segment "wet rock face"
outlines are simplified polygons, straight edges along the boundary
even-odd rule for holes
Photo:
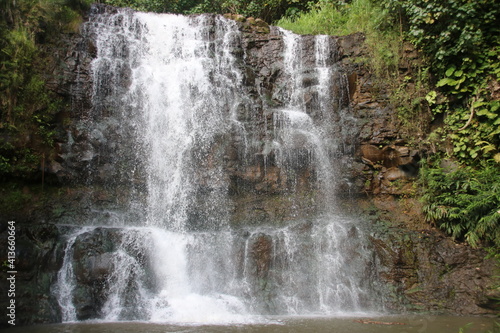
[[[250,269],[250,274],[247,275],[252,279],[252,286],[253,288],[252,293],[253,297],[257,298],[261,307],[260,311],[264,311],[270,313],[273,306],[272,299],[277,296],[272,294],[272,288],[269,276],[274,254],[273,251],[273,239],[268,235],[261,233],[253,236],[250,240],[250,257],[251,261],[247,269]]]
[[[401,230],[379,238],[371,239],[377,254],[386,270],[380,275],[393,289],[400,296],[389,305],[392,310],[429,311],[445,313],[470,314],[476,315],[495,314],[495,310],[487,305],[487,290],[494,282],[492,277],[495,267],[494,260],[484,260],[484,251],[474,250],[465,245],[457,244],[433,231],[416,231],[404,234]]]
[[[235,41],[231,51],[237,58],[235,62],[242,74],[242,93],[248,100],[238,106],[235,115],[239,128],[219,138],[213,145],[200,153],[192,168],[200,171],[194,177],[197,186],[196,195],[201,203],[205,195],[215,189],[206,185],[211,179],[210,169],[223,159],[224,177],[220,182],[227,182],[230,195],[234,198],[236,215],[242,215],[241,211],[257,213],[248,220],[263,220],[259,205],[250,207],[240,199],[250,193],[269,197],[300,191],[304,197],[314,195],[313,185],[317,171],[310,163],[310,144],[305,136],[301,139],[296,132],[293,139],[298,142],[289,148],[294,156],[292,177],[280,163],[272,137],[276,134],[275,112],[286,103],[289,82],[284,63],[284,42],[282,33],[275,27],[266,26],[258,20],[233,18],[242,32],[240,40]],[[54,86],[55,90],[74,92],[71,124],[67,125],[67,141],[58,143],[58,155],[49,168],[63,183],[90,184],[112,191],[125,184],[131,185],[133,194],[118,190],[120,197],[133,196],[141,202],[146,191],[145,165],[147,158],[144,154],[145,147],[140,143],[133,145],[130,139],[136,131],[143,131],[119,117],[118,113],[134,116],[134,108],[129,105],[118,105],[114,100],[129,83],[130,71],[126,66],[114,69],[112,75],[105,71],[97,76],[99,81],[110,83],[99,88],[99,97],[92,97],[93,72],[90,65],[96,58],[96,36],[91,33],[76,35],[67,44],[74,49],[69,56],[61,59],[65,80]],[[338,119],[338,109],[348,109],[348,97],[345,90],[343,70],[339,69],[333,73],[335,96],[327,115],[315,114],[318,102],[318,79],[314,73],[315,59],[315,36],[304,36],[301,40],[301,49],[304,72],[301,84],[310,118],[328,117]],[[332,147],[336,155],[342,155],[342,166],[348,172],[338,171],[343,174],[349,174],[355,144],[350,133],[345,135],[347,150]],[[279,216],[281,221],[287,218],[287,202],[272,199],[273,207],[265,203],[265,214],[271,218]],[[340,61],[342,53],[334,36],[328,40],[331,47],[325,61],[328,66]],[[96,6],[92,15],[96,13],[113,12],[112,7]],[[349,176],[339,186],[341,192],[349,192]],[[127,58],[127,52],[118,50],[122,57]],[[339,125],[338,131],[352,127]],[[215,21],[215,16],[210,16],[207,21]],[[193,220],[199,219],[199,215],[193,214]],[[353,125],[352,134],[357,131]]]
[[[144,164],[137,152],[142,147],[130,147],[126,131],[131,135],[138,129],[131,128],[123,131],[124,124],[113,117],[116,107],[111,100],[114,93],[127,88],[130,83],[130,67],[115,68],[113,77],[106,78],[103,72],[99,79],[112,81],[115,91],[102,91],[99,100],[92,99],[93,79],[91,64],[97,55],[95,36],[91,35],[84,37],[76,34],[63,40],[63,48],[54,53],[59,64],[54,71],[54,78],[48,81],[49,87],[57,93],[68,97],[71,102],[71,108],[68,112],[72,124],[65,124],[66,134],[57,145],[57,156],[48,163],[47,172],[52,173],[63,183],[83,183],[92,177],[94,184],[119,184],[132,182],[139,188],[144,185],[143,173]],[[330,37],[331,50],[325,65],[338,64],[339,71],[332,74],[338,76],[335,80],[348,82],[347,89],[340,84],[332,86],[338,99],[332,102],[332,114],[335,108],[350,106],[349,115],[361,121],[338,125],[339,134],[347,128],[352,132],[344,137],[347,151],[340,151],[346,161],[341,172],[345,177],[345,181],[339,185],[339,192],[385,194],[397,194],[389,185],[398,180],[404,182],[418,172],[419,152],[411,149],[401,138],[400,125],[392,109],[388,106],[387,91],[376,85],[374,76],[354,61],[357,57],[365,56],[364,37],[360,34],[342,37]],[[269,26],[257,19],[227,16],[235,21],[242,33],[241,40],[231,52],[237,57],[238,66],[243,74],[243,90],[252,100],[253,108],[241,105],[236,113],[237,119],[248,133],[252,133],[251,141],[252,151],[242,162],[241,152],[246,144],[240,134],[235,132],[230,138],[223,138],[226,145],[217,149],[222,150],[227,161],[226,169],[231,177],[231,192],[254,191],[258,193],[283,193],[289,181],[276,163],[276,158],[263,143],[274,130],[272,108],[283,106],[287,91],[283,53],[283,37],[276,27]],[[301,50],[304,73],[303,82],[304,96],[309,112],[317,101],[317,92],[312,88],[319,83],[314,72],[306,73],[315,65],[314,36],[303,36],[301,40]],[[114,8],[107,6],[94,6],[91,15],[117,12]],[[302,177],[306,180],[311,178],[312,171],[303,166]],[[113,158],[116,151],[123,152],[118,164]],[[134,114],[131,107],[122,112]],[[331,114],[332,120],[338,121],[338,115]],[[127,55],[126,50],[122,52],[125,59]],[[312,113],[311,117],[321,117]],[[339,90],[346,89],[347,93]]]
[[[493,259],[485,259],[487,253],[480,249],[474,249],[467,245],[458,243],[447,237],[440,231],[426,223],[421,216],[418,198],[396,199],[390,195],[373,200],[377,210],[376,216],[369,217],[373,220],[373,231],[370,240],[376,255],[376,262],[383,286],[393,291],[387,306],[391,311],[427,311],[450,314],[468,314],[481,315],[497,313],[498,309],[492,304],[491,299],[497,269]]]
[[[63,245],[61,234],[57,227],[51,224],[29,226],[16,222],[15,245],[15,284],[14,296],[16,307],[16,324],[22,325],[60,321],[61,317],[56,298],[50,291],[57,278],[57,273],[62,265]],[[9,304],[7,283],[2,282],[0,304],[5,309]],[[0,233],[0,246],[4,249],[8,249],[8,232],[3,228],[7,224],[2,222],[2,229]],[[10,276],[5,268],[1,270],[0,277],[4,282]],[[7,326],[7,320],[2,320],[0,327]],[[1,256],[6,259],[7,252]]]
[[[97,317],[99,309],[102,307],[102,300],[108,286],[107,280],[109,279],[114,268],[113,256],[114,242],[118,242],[119,240],[115,232],[111,233],[109,229],[99,229],[98,231],[86,233],[77,239],[73,248],[73,268],[77,285],[74,295],[74,303],[77,319],[83,320]]]
[[[76,35],[66,43],[71,52],[59,55],[61,64],[58,75],[64,79],[50,84],[54,91],[67,94],[71,99],[71,124],[66,126],[66,142],[58,142],[58,152],[47,171],[56,175],[62,183],[84,183],[91,179],[93,184],[118,186],[127,183],[133,183],[139,188],[144,185],[144,158],[140,152],[145,147],[130,145],[130,137],[140,130],[116,117],[119,112],[133,117],[134,111],[132,106],[117,105],[117,96],[130,85],[130,69],[126,64],[109,72],[98,73],[98,81],[107,82],[106,86],[98,89],[99,97],[93,97],[92,81],[95,77],[90,64],[96,57],[96,35],[84,31],[83,35]],[[240,41],[231,46],[231,53],[235,56],[238,69],[242,74],[242,92],[248,100],[237,107],[236,118],[245,133],[252,133],[243,138],[240,131],[236,131],[229,137],[224,137],[204,160],[209,160],[217,154],[222,154],[227,162],[225,168],[231,180],[231,192],[254,191],[260,193],[283,193],[294,180],[288,178],[276,161],[276,155],[269,143],[276,130],[273,120],[274,109],[285,106],[289,82],[284,63],[284,38],[278,28],[267,26],[264,22],[250,18],[230,17],[235,20],[239,29],[242,33]],[[315,36],[302,36],[301,41],[303,76],[301,84],[308,112],[312,118],[323,117],[313,111],[317,108],[318,98],[317,87],[319,82],[315,72]],[[344,73],[340,68],[331,79],[340,84],[333,85],[335,100],[331,102],[331,118],[338,118],[337,109],[348,107],[348,94],[344,92]],[[327,67],[340,61],[342,53],[335,37],[330,37],[331,49],[325,60]],[[314,176],[310,165],[301,165],[300,170],[301,183],[307,183]],[[91,14],[113,13],[115,9],[105,6],[95,6]],[[356,144],[349,135],[345,135],[346,145],[353,148]],[[118,50],[126,61],[128,52]],[[338,153],[347,155],[352,153],[341,151]]]
[[[269,267],[271,262],[272,254],[272,238],[263,234],[258,234],[252,246],[252,257],[254,261],[255,269],[255,275],[259,278],[265,279],[269,272]]]
[[[416,130],[410,136],[408,130],[403,127],[396,110],[390,104],[390,84],[385,85],[380,83],[380,79],[361,66],[354,64],[353,59],[367,55],[362,34],[355,34],[339,38],[339,43],[344,51],[342,60],[348,77],[350,99],[353,112],[359,121],[360,127],[357,141],[356,160],[351,169],[351,179],[355,186],[354,192],[378,195],[401,195],[407,192],[418,173],[420,160],[427,152],[417,150],[408,142],[408,138],[414,141],[423,140],[429,127]],[[406,48],[398,69],[402,76],[412,72],[418,62],[415,48]],[[422,115],[421,123],[425,126],[427,115]],[[429,125],[431,120],[427,118]]]

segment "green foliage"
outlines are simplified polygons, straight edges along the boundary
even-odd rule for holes
[[[31,197],[29,194],[23,192],[23,188],[18,185],[13,183],[4,183],[0,191],[0,205],[2,213],[8,213],[12,212],[21,211],[25,209],[25,205]]]
[[[30,36],[30,32],[23,27],[15,30],[7,31],[3,37],[0,57],[1,61],[0,84],[0,91],[3,93],[1,98],[2,116],[1,120],[9,123],[13,123],[15,117],[14,110],[17,105],[19,94],[28,80],[28,76],[30,72],[31,62],[36,50],[34,42]]]
[[[309,11],[290,17],[285,17],[277,21],[277,25],[300,34],[311,34],[346,35],[359,32],[363,32],[366,36],[367,43],[371,50],[372,56],[365,60],[378,75],[385,77],[391,76],[397,68],[399,51],[401,45],[399,35],[394,26],[390,24],[388,12],[372,0],[353,0],[352,2],[319,0],[319,2],[310,4]]]
[[[161,13],[165,12],[178,13],[182,13],[198,4],[200,1],[185,1],[173,0],[175,1],[167,0],[105,0],[104,3],[114,6],[119,7],[127,7],[132,8],[136,10],[148,12],[154,12]]]
[[[430,0],[384,0],[383,3],[394,19],[400,21],[406,38],[421,50],[425,58],[429,77],[436,80],[435,88],[424,95],[425,102],[435,115],[442,114],[445,125],[430,135],[428,141],[433,154],[443,150],[447,143],[452,144],[446,153],[448,157],[459,161],[457,171],[447,172],[434,165],[424,167],[421,176],[423,187],[424,212],[428,219],[456,238],[466,240],[472,245],[486,244],[498,247],[500,243],[499,211],[500,205],[500,146],[500,105],[497,87],[500,77],[500,8],[494,0],[469,1],[465,0],[452,1]]]
[[[0,176],[4,176],[7,175],[22,178],[32,174],[37,171],[38,167],[40,163],[40,159],[39,155],[35,153],[32,149],[28,148],[17,149],[13,149],[4,144],[0,148]]]
[[[407,124],[420,124],[418,134],[423,133],[425,118],[431,108],[435,114],[445,112],[446,128],[454,145],[455,156],[465,163],[474,164],[485,158],[500,160],[500,118],[498,97],[492,95],[492,85],[500,80],[499,67],[499,41],[498,6],[493,10],[488,10],[493,1],[468,2],[462,1],[445,3],[435,0],[417,0],[409,1],[387,0],[380,3],[367,0],[355,0],[350,3],[339,1],[323,1],[313,4],[310,11],[294,17],[281,19],[278,23],[282,27],[301,33],[343,35],[361,31],[365,33],[373,55],[368,61],[375,73],[396,83],[390,100],[397,109],[401,120]],[[419,68],[419,72],[398,82],[396,72],[401,41],[396,30],[399,20],[401,28],[406,28],[406,38],[422,49],[428,64]],[[432,77],[440,78],[435,90],[430,90],[428,81]],[[472,108],[475,112],[469,124],[464,127],[470,117]]]
[[[495,0],[470,1],[466,0],[453,1],[429,0],[414,0],[410,1],[394,0],[384,0],[383,2],[395,19],[400,19],[406,31],[406,37],[421,49],[428,60],[430,73],[438,79],[436,87],[440,95],[432,105],[433,113],[445,113],[446,128],[453,144],[454,156],[464,163],[471,165],[478,164],[481,160],[493,158],[500,162],[499,148],[500,140],[500,105],[498,93],[495,93],[495,86],[500,79],[500,9]]]
[[[0,26],[0,176],[30,177],[38,172],[39,162],[42,156],[50,152],[54,143],[55,129],[55,116],[61,109],[61,98],[48,91],[45,85],[45,75],[47,60],[41,50],[43,44],[59,38],[59,33],[76,31],[82,19],[79,12],[88,8],[87,0],[27,0],[23,1],[3,0],[0,4],[2,8]]]
[[[460,60],[467,57],[472,58],[485,51],[484,47],[492,44],[497,40],[500,27],[499,21],[500,9],[496,0],[481,0],[477,1],[461,0],[414,0],[410,1],[394,0],[383,0],[384,4],[395,16],[403,21],[409,38],[427,54],[431,60],[431,65],[439,72],[443,72],[452,64],[459,65]]]
[[[301,34],[315,34],[346,35],[358,32],[370,32],[375,30],[379,30],[384,27],[387,12],[379,6],[375,5],[371,0],[354,0],[350,3],[342,1],[335,2],[333,1],[321,0],[316,3],[310,3],[310,7],[308,11],[301,14],[295,18],[285,17],[279,20],[277,24],[282,27]]]
[[[103,3],[119,7],[128,7],[136,10],[149,12],[166,13],[164,12],[185,14],[194,13],[211,13],[226,14],[224,13],[239,14],[248,17],[260,18],[268,22],[271,22],[280,18],[287,13],[291,14],[304,10],[307,6],[308,1],[298,0],[254,0],[250,1],[236,0],[104,0]]]
[[[481,168],[465,167],[460,167],[453,171],[445,170],[439,167],[438,161],[428,166],[424,166],[421,176],[423,192],[422,199],[425,205],[423,209],[428,219],[457,239],[465,240],[474,247],[483,244],[500,248],[500,165],[493,163],[484,163]]]
[[[473,324],[474,323],[468,323],[464,326],[459,328],[459,332],[457,333],[465,333],[469,327],[470,328]]]
[[[240,14],[249,17],[260,18],[268,22],[272,22],[279,19],[286,14],[294,15],[307,8],[307,1],[299,0],[254,0],[250,1],[234,0],[219,0],[213,1],[205,0],[189,11],[195,13],[204,13],[202,12]]]
[[[448,95],[448,102],[445,109],[448,113],[446,123],[450,132],[450,137],[453,141],[455,156],[466,163],[471,164],[483,158],[492,158],[500,162],[499,148],[500,142],[500,102],[498,98],[494,98],[490,88],[491,83],[500,81],[500,47],[495,48],[473,60],[468,58],[464,59],[461,67],[451,66],[446,70],[445,75],[437,84]],[[468,108],[462,105],[467,104]]]
[[[429,92],[429,76],[427,67],[417,65],[413,72],[403,77],[397,76],[393,79],[395,84],[392,90],[389,98],[391,103],[398,112],[398,117],[402,124],[400,131],[402,135],[405,135],[410,143],[417,145],[424,139],[427,134],[427,129],[431,118],[430,111],[430,105],[434,104],[436,98],[435,93]]]

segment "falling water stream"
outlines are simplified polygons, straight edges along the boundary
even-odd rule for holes
[[[112,157],[114,164],[89,165],[88,182],[91,186],[102,172],[113,173],[112,180],[106,186],[118,188],[117,193],[129,204],[112,221],[94,220],[68,234],[64,260],[54,291],[58,299],[64,323],[87,319],[113,322],[134,320],[165,323],[238,324],[257,322],[265,316],[308,316],[357,315],[372,311],[382,311],[383,307],[372,285],[374,278],[373,256],[358,220],[339,213],[336,197],[337,186],[344,181],[339,170],[342,155],[351,149],[344,139],[353,120],[347,113],[345,76],[339,74],[335,62],[336,42],[327,36],[317,36],[314,41],[314,63],[306,65],[303,60],[302,38],[285,30],[275,30],[283,42],[283,85],[276,95],[283,103],[263,106],[272,116],[271,130],[259,139],[240,114],[254,114],[259,108],[245,86],[242,59],[237,56],[242,37],[236,22],[214,15],[187,16],[141,13],[121,9],[111,12],[94,11],[83,33],[94,40],[97,55],[92,63],[93,87],[92,114],[81,122],[91,138],[108,142],[109,151],[94,151],[95,155]],[[242,165],[250,165],[259,151],[263,154],[264,172],[272,167],[279,169],[283,198],[289,209],[286,224],[269,220],[256,226],[234,225],[234,203],[226,152],[235,146]],[[303,197],[308,199],[313,212],[305,216],[299,212]],[[99,277],[92,292],[85,285],[94,275]],[[107,250],[84,249],[85,244],[95,244]],[[93,253],[87,261],[80,260],[82,253]],[[307,79],[315,84],[304,85]]]

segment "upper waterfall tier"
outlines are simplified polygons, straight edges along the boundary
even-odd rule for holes
[[[338,68],[339,52],[335,38],[324,36],[301,36],[273,27],[269,36],[273,43],[249,45],[236,22],[216,15],[182,16],[167,14],[147,14],[97,5],[83,31],[95,51],[91,66],[92,106],[81,119],[79,126],[89,140],[80,144],[76,138],[71,140],[69,150],[86,163],[87,183],[120,189],[122,195],[142,217],[142,224],[164,226],[174,231],[223,228],[232,221],[240,208],[237,198],[252,193],[280,194],[290,197],[288,211],[304,204],[323,211],[335,203],[335,194],[340,186],[347,187],[340,170],[353,153],[352,137],[356,134],[355,120],[349,114],[346,76]]]

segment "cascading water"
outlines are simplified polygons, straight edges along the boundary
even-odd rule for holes
[[[63,265],[55,288],[65,321],[86,319],[127,320],[196,323],[247,322],[254,315],[277,315],[334,314],[370,310],[373,302],[370,292],[370,253],[363,244],[364,237],[354,221],[338,214],[335,199],[337,183],[341,181],[337,168],[341,162],[338,156],[347,150],[343,142],[345,119],[341,114],[346,106],[345,78],[335,70],[335,43],[326,36],[315,37],[315,59],[313,65],[302,62],[302,37],[282,30],[284,69],[280,107],[258,106],[244,84],[243,58],[237,56],[241,45],[241,34],[236,23],[219,16],[205,15],[191,17],[139,13],[128,10],[102,11],[97,7],[85,29],[86,35],[95,40],[96,57],[92,64],[94,89],[92,115],[85,125],[92,138],[114,133],[110,150],[95,153],[102,155],[101,165],[90,166],[89,180],[104,170],[114,175],[107,185],[123,192],[128,206],[118,223],[105,223],[81,230],[69,237]],[[234,227],[236,217],[229,151],[235,149],[243,167],[250,165],[259,151],[263,158],[263,171],[278,168],[283,185],[282,194],[289,201],[290,219],[278,227],[270,218],[258,227],[244,226]],[[261,107],[272,114],[272,129],[259,138],[240,114],[256,112]],[[313,213],[302,216],[292,213],[306,196],[313,207]],[[110,158],[117,167],[110,167]]]

